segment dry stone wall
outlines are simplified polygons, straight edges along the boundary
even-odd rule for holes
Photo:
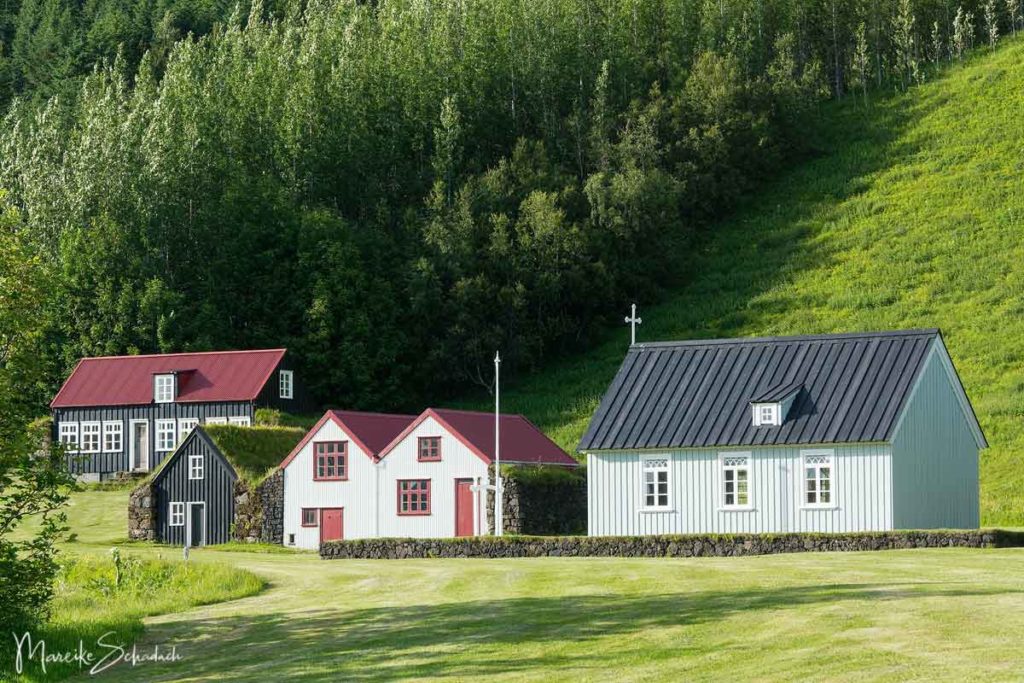
[[[557,537],[518,536],[441,539],[371,539],[327,542],[321,545],[320,554],[325,559],[489,558],[544,557],[717,557],[806,552],[891,550],[896,549],[955,547],[1024,547],[1024,533],[1000,530],[942,530],[938,531],[907,531],[823,534],[664,535],[660,536],[608,537],[565,536]]]
[[[139,540],[156,541],[156,517],[157,511],[155,491],[152,485],[147,482],[134,489],[129,495],[128,514],[128,535],[130,540]]]

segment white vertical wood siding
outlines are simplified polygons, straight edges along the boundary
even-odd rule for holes
[[[589,535],[637,535],[675,533],[733,533],[834,532],[893,529],[890,447],[885,444],[730,448],[632,452],[603,452],[588,454]],[[829,509],[808,509],[803,504],[803,450],[832,451],[834,507]],[[721,453],[750,453],[751,510],[722,510],[720,458]],[[655,512],[642,511],[642,458],[663,456],[670,461],[670,510]]]
[[[302,508],[344,508],[343,531],[345,539],[395,536],[406,537],[450,537],[455,535],[455,480],[461,478],[471,478],[476,482],[487,482],[488,465],[430,417],[414,429],[381,463],[375,464],[338,425],[329,419],[287,466],[284,473],[284,544],[294,533],[296,547],[314,549],[319,546],[319,527],[301,527]],[[313,445],[316,441],[348,440],[348,481],[313,481]],[[397,482],[401,479],[431,479],[431,511],[430,515],[398,516]],[[441,462],[418,462],[418,440],[419,436],[441,436]],[[479,495],[474,495],[474,518],[478,534],[486,522]]]
[[[455,481],[461,478],[472,478],[474,482],[487,483],[488,467],[485,462],[429,416],[419,425],[381,461],[382,473],[381,504],[382,536],[413,537],[451,537],[455,535]],[[420,516],[400,516],[397,512],[398,503],[397,482],[401,479],[431,479],[431,514]],[[418,462],[418,437],[441,436],[441,462]],[[482,528],[481,496],[474,494],[474,519],[477,532]]]
[[[375,494],[377,469],[371,458],[332,420],[328,420],[287,466],[284,473],[284,543],[288,544],[290,534],[295,534],[296,547],[314,549],[319,547],[320,527],[301,527],[301,509],[306,508],[343,508],[343,534],[346,539],[364,538],[376,536],[376,500]],[[343,441],[348,441],[348,479],[344,481],[313,481],[313,444],[320,441]]]
[[[979,448],[958,399],[951,379],[944,365],[940,350],[936,349],[927,362],[893,439],[894,520],[897,528],[977,528],[980,524],[978,466]]]

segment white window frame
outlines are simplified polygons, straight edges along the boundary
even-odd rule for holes
[[[752,403],[753,415],[753,422],[754,426],[780,426],[780,404],[776,403]]]
[[[58,429],[58,437],[59,441],[64,447],[67,452],[78,452],[80,447],[79,440],[79,422],[60,422]],[[68,437],[73,435],[73,440],[69,440]]]
[[[205,421],[206,425],[224,425],[228,424],[228,417],[207,417]]]
[[[838,507],[836,500],[836,487],[837,475],[835,466],[836,462],[834,451],[829,449],[800,450],[800,465],[799,476],[800,480],[801,508],[806,509],[834,509]],[[820,471],[822,467],[828,467],[829,496],[830,500],[824,503],[820,502],[820,484],[821,480]],[[816,495],[816,502],[812,503],[807,502],[809,493],[807,471],[810,467],[815,469]],[[817,460],[824,458],[825,462],[807,462],[811,460]]]
[[[177,443],[176,439],[177,429],[176,421],[173,419],[157,419],[154,425],[155,436],[154,440],[155,444],[155,451],[158,453],[165,453],[173,451],[176,447]],[[170,441],[165,441],[160,437],[170,435]],[[164,447],[169,443],[170,447]]]
[[[83,453],[102,453],[102,423],[98,421],[80,422],[79,435],[79,451]],[[95,437],[94,443],[86,443],[93,442],[93,437]],[[91,437],[87,440],[86,436]]]
[[[102,450],[106,453],[120,453],[124,452],[124,425],[122,421],[104,421],[102,428]],[[108,445],[108,437],[111,441]]]
[[[191,431],[200,424],[200,418],[190,417],[186,418],[178,418],[178,431],[177,444],[181,444]]]
[[[248,416],[234,416],[228,418],[228,424],[238,426],[247,427],[251,427],[251,418]]]
[[[154,403],[173,403],[175,398],[175,376],[172,374],[156,374],[153,381],[154,393]]]
[[[169,526],[174,527],[183,527],[185,524],[185,502],[169,502]]]
[[[293,399],[294,395],[293,372],[292,370],[279,370],[279,397],[282,399]]]
[[[188,462],[189,480],[200,480],[204,479],[205,468],[204,467],[204,456],[201,454],[190,454]]]
[[[719,509],[727,511],[748,511],[754,509],[753,488],[753,465],[752,451],[731,451],[719,453]],[[734,487],[733,495],[736,502],[731,504],[726,501],[727,494],[726,490],[727,476],[728,471],[734,473],[733,485],[738,484],[739,479],[737,474],[741,470],[746,471],[747,495],[747,503],[738,503],[738,490]],[[744,459],[746,463],[741,465],[732,462],[739,459]]]
[[[641,505],[639,509],[643,512],[663,512],[672,510],[672,493],[671,458],[667,455],[659,457],[655,456],[641,458],[641,475],[640,480],[641,484],[640,499]],[[666,501],[664,505],[660,505],[656,502],[660,494],[657,490],[658,475],[661,471],[665,473],[666,494],[665,495]],[[647,501],[648,491],[647,473],[650,471],[655,473],[654,483],[656,488],[654,493],[655,503],[650,506]],[[648,463],[665,463],[652,466]]]

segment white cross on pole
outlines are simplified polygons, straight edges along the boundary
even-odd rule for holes
[[[502,537],[503,527],[502,482],[500,470],[500,397],[499,392],[500,362],[500,355],[497,351],[494,359],[495,367],[495,491],[494,514],[494,534]]]
[[[631,330],[631,345],[636,345],[636,326],[642,323],[642,319],[637,316],[636,311],[637,307],[635,303],[631,305],[631,315],[626,317],[625,318],[625,323],[630,324]]]

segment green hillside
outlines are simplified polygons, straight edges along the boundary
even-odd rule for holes
[[[984,53],[904,95],[865,105],[850,100],[824,109],[816,131],[823,154],[749,199],[732,220],[714,229],[687,269],[697,276],[664,304],[641,307],[640,340],[656,340],[848,331],[940,326],[992,447],[982,454],[982,517],[985,524],[1024,525],[1024,399],[1024,125],[1024,42],[1015,39],[993,53]],[[591,353],[565,361],[515,386],[504,396],[505,406],[531,415],[566,448],[574,449],[601,394],[620,363],[629,341],[626,327],[609,334]]]

